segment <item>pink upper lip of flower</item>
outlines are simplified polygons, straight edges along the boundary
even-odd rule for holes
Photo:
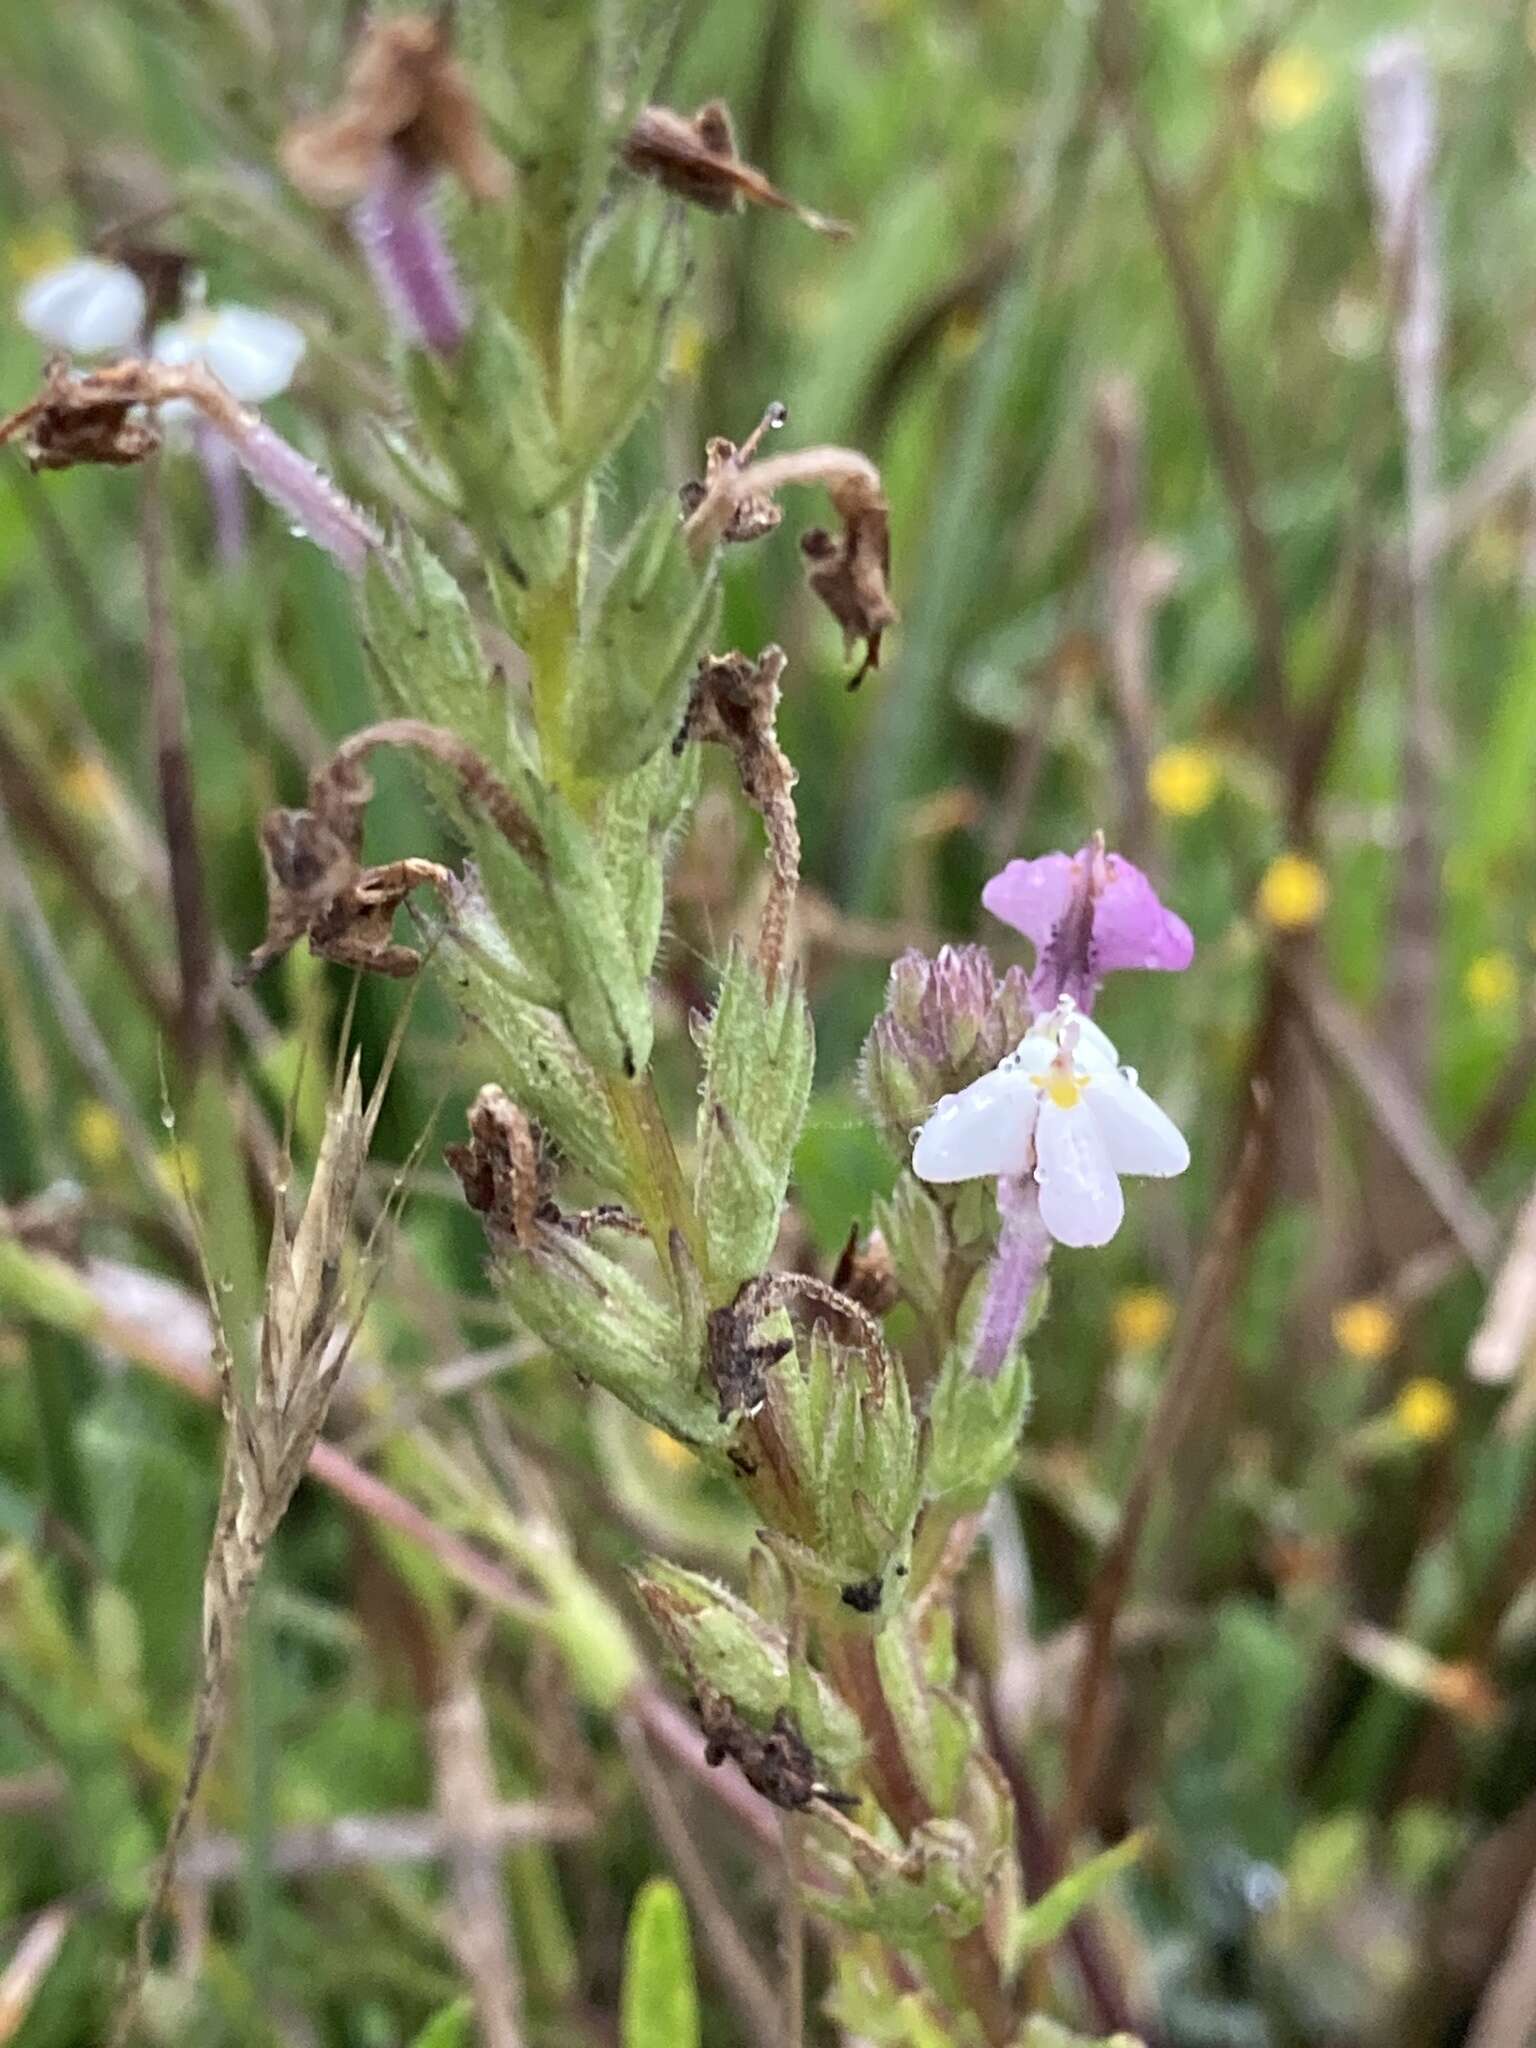
[[[1091,959],[1083,964],[1094,983],[1107,973],[1126,969],[1184,970],[1193,959],[1194,939],[1185,921],[1163,906],[1146,875],[1121,855],[1103,852],[1101,842],[1087,845],[1074,855],[1056,851],[1032,860],[1014,859],[985,885],[981,899],[988,910],[1028,938],[1036,949],[1035,979],[1038,983],[1062,921],[1087,880],[1092,890]]]

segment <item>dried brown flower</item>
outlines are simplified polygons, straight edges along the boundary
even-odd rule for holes
[[[739,1414],[749,1419],[760,1411],[767,1397],[766,1373],[794,1348],[791,1337],[759,1342],[753,1333],[764,1306],[752,1282],[738,1292],[735,1302],[713,1310],[708,1317],[705,1368],[718,1399],[721,1422]]]
[[[489,1083],[481,1088],[467,1115],[471,1141],[447,1146],[443,1155],[460,1182],[469,1206],[485,1218],[488,1230],[504,1234],[520,1247],[532,1246],[539,1221],[559,1221],[553,1201],[553,1164],[543,1131],[500,1087]]]
[[[738,158],[730,114],[722,101],[707,102],[690,118],[662,106],[642,108],[623,143],[622,156],[631,171],[652,178],[682,199],[716,213],[736,212],[747,202],[787,212],[817,232],[843,240],[851,235],[852,228],[803,206],[775,188],[763,173]]]
[[[452,52],[450,23],[445,15],[404,14],[372,22],[361,35],[351,57],[341,98],[332,110],[290,128],[279,147],[283,167],[295,185],[316,204],[339,207],[358,201],[387,167],[387,153],[393,152],[407,171],[424,177],[442,168],[452,172],[470,198],[486,202],[506,199],[512,185],[509,165],[490,140],[463,68]]]
[[[272,810],[263,823],[262,838],[268,877],[268,926],[264,939],[236,976],[247,982],[304,936],[319,957],[396,978],[408,978],[421,966],[419,953],[392,940],[393,917],[412,890],[423,883],[444,891],[453,885],[449,871],[430,861],[407,859],[365,869],[361,860],[364,815],[374,784],[358,760],[342,757],[325,764],[312,776],[308,808]]]
[[[512,794],[480,755],[453,733],[416,719],[385,720],[353,734],[312,774],[307,808],[269,812],[262,829],[269,884],[268,930],[237,978],[247,982],[304,936],[320,957],[395,978],[409,977],[421,966],[419,953],[392,940],[393,916],[414,889],[425,884],[449,900],[459,885],[449,870],[429,860],[408,858],[365,869],[361,860],[364,815],[374,787],[362,764],[365,755],[380,745],[426,753],[456,770],[462,788],[533,868],[543,865],[539,838]]]
[[[845,523],[840,537],[818,527],[805,532],[799,544],[808,566],[808,583],[843,629],[845,653],[850,655],[858,639],[865,642],[865,659],[847,686],[856,689],[870,669],[878,668],[883,632],[898,616],[889,596],[890,552],[889,510],[882,492],[868,489],[859,478],[829,492]]]
[[[740,451],[723,438],[708,443],[705,478],[684,487],[685,534],[696,557],[703,559],[719,542],[755,538],[778,523],[777,494],[787,486],[815,484],[825,489],[843,523],[840,536],[816,527],[801,537],[811,586],[842,627],[848,653],[860,638],[866,642],[865,660],[848,685],[854,689],[879,662],[883,632],[898,616],[889,593],[890,555],[889,509],[878,470],[863,454],[841,447],[816,447],[752,461],[766,428],[784,424],[784,408],[775,405]]]
[[[834,1789],[822,1780],[813,1754],[790,1707],[781,1705],[766,1735],[759,1732],[740,1713],[731,1697],[701,1685],[692,1703],[706,1739],[705,1762],[716,1768],[729,1758],[735,1761],[750,1785],[770,1803],[788,1812],[804,1811],[818,1799],[840,1809],[854,1810],[860,1803],[857,1797]]]
[[[770,992],[776,983],[799,877],[800,841],[793,797],[797,771],[777,743],[776,715],[786,657],[780,648],[770,645],[755,662],[739,653],[704,658],[695,677],[685,718],[673,747],[678,752],[690,741],[721,744],[733,753],[745,798],[764,817],[773,879],[759,932],[758,959]]]
[[[123,362],[98,371],[74,372],[65,357],[54,357],[45,366],[40,394],[0,423],[0,446],[20,437],[32,471],[61,470],[84,464],[129,466],[143,461],[160,446],[161,435],[151,420],[131,417],[136,409],[156,397],[143,373],[149,366]]]
[[[879,1228],[872,1229],[861,1243],[857,1223],[851,1227],[831,1279],[831,1286],[873,1316],[883,1316],[896,1304],[900,1291],[887,1242]]]

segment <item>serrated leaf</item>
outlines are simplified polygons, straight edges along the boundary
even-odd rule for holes
[[[385,704],[390,710],[446,728],[470,744],[525,803],[533,769],[512,715],[508,684],[486,661],[470,608],[456,580],[416,535],[405,533],[395,565],[371,561],[363,590],[364,637]],[[445,812],[466,831],[471,821],[456,773],[446,764],[423,758],[419,769]]]
[[[538,824],[547,859],[547,883],[562,948],[561,1007],[573,1039],[601,1074],[632,1077],[648,1064],[653,1040],[653,1020],[647,980],[635,966],[629,934],[599,846],[588,827],[556,791],[546,792],[538,810]]]
[[[712,630],[718,607],[718,582],[714,561],[696,563],[685,542],[675,493],[663,492],[640,514],[626,538],[582,636],[579,685],[570,704],[568,742],[574,764],[582,774],[607,779],[641,765],[675,738],[686,710],[689,683]]]
[[[564,330],[563,437],[568,454],[577,465],[591,469],[622,439],[659,380],[677,299],[688,273],[686,237],[681,208],[652,186],[634,182],[622,190],[594,224],[583,244],[569,290]]]
[[[679,1889],[669,1880],[653,1878],[642,1887],[632,1908],[626,1933],[620,2028],[622,2048],[700,2048],[700,2017],[686,1909]]]
[[[478,535],[487,555],[517,586],[544,585],[556,579],[569,558],[573,531],[569,501],[583,482],[583,472],[568,461],[549,408],[544,371],[526,335],[494,308],[484,308],[459,353],[450,362],[419,352],[410,356],[406,372],[420,427],[433,450],[460,483],[465,516]]]
[[[665,747],[639,770],[607,786],[597,819],[603,858],[628,939],[635,971],[643,980],[653,972],[665,911],[665,886],[672,848],[682,829],[698,790],[699,750],[691,747],[676,757]]]
[[[570,1366],[610,1391],[634,1412],[688,1444],[717,1447],[732,1435],[732,1426],[720,1423],[716,1402],[698,1391],[696,1365],[682,1354],[680,1329],[674,1316],[626,1269],[590,1243],[567,1237],[533,1253],[514,1253],[497,1265],[499,1291],[522,1323]]]
[[[786,976],[770,999],[757,968],[738,944],[728,956],[714,1016],[696,1033],[705,1057],[705,1079],[699,1117],[696,1199],[705,1232],[711,1276],[719,1287],[740,1283],[764,1270],[776,1240],[792,1159],[808,1099],[814,1056],[810,1015],[797,980]]]

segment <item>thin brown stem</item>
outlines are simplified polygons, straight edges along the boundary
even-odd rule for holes
[[[1269,1105],[1255,1102],[1239,1158],[1182,1313],[1157,1404],[1144,1437],[1114,1535],[1100,1560],[1086,1603],[1086,1639],[1068,1722],[1066,1792],[1056,1833],[1059,1842],[1070,1845],[1087,1813],[1106,1726],[1115,1621],[1131,1584],[1153,1497],[1225,1357],[1217,1340],[1232,1297],[1254,1207],[1261,1198],[1267,1170]],[[1184,1503],[1186,1520],[1193,1507]]]
[[[146,647],[156,767],[169,868],[180,982],[175,1034],[178,1051],[190,1077],[209,1050],[217,1013],[214,945],[194,799],[194,781],[189,749],[186,693],[177,649],[169,583],[170,554],[160,457],[152,457],[145,467],[140,512],[140,545],[146,609]]]

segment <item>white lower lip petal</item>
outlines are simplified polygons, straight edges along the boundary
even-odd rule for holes
[[[1023,1073],[998,1069],[941,1103],[919,1134],[913,1156],[913,1171],[922,1179],[940,1183],[1024,1172],[1029,1165],[1039,1104],[1037,1093]]]

